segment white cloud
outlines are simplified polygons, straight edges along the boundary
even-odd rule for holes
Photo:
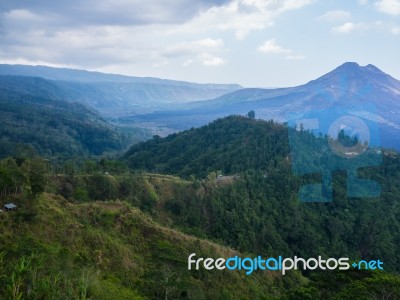
[[[193,42],[192,44],[195,45],[204,47],[208,47],[213,48],[221,47],[225,44],[224,43],[222,39],[216,39],[208,38],[206,39],[198,40]]]
[[[201,54],[205,52],[214,51],[219,51],[224,45],[223,39],[217,39],[208,38],[189,42],[183,42],[166,47],[165,50],[159,50],[160,55],[165,57],[172,58],[176,57],[195,56]]]
[[[52,15],[57,17],[64,27],[75,27],[91,25],[121,25],[126,26],[131,25],[135,26],[157,24],[178,24],[189,20],[200,12],[211,7],[221,5],[231,0],[171,0],[167,1],[157,0],[84,0],[61,0],[57,1],[37,0],[33,1],[13,0],[0,0],[0,12],[7,11],[16,11],[22,8],[35,14],[42,16],[47,16]]]
[[[197,61],[206,66],[217,66],[225,64],[225,60],[216,55],[223,51],[224,43],[222,39],[205,38],[205,39],[196,40],[191,42],[183,42],[173,45],[166,47],[166,49],[157,52],[159,57],[163,57],[167,59],[184,58],[186,59],[181,66],[187,67]]]
[[[357,0],[358,4],[363,6],[368,4],[369,1],[367,0],[358,0],[358,2]]]
[[[186,60],[182,65],[183,67],[187,67],[193,63],[194,63],[194,60],[190,59]]]
[[[334,11],[330,11],[318,17],[317,19],[321,21],[333,22],[338,21],[343,21],[348,19],[351,17],[351,13],[347,11],[340,10],[336,10]]]
[[[10,20],[22,22],[38,22],[42,20],[42,18],[38,15],[28,10],[24,9],[15,9],[17,10],[12,10],[4,14],[6,15],[4,16],[6,20],[10,21]]]
[[[258,46],[258,51],[269,54],[289,54],[293,52],[291,51],[293,50],[284,48],[276,43],[275,39],[269,39],[271,40],[267,40],[264,44],[259,47]]]
[[[22,61],[27,64],[39,63],[45,65],[64,66],[140,75],[154,74],[151,69],[165,65],[172,70],[177,66],[220,66],[229,62],[228,57],[224,55],[231,49],[227,49],[221,37],[228,38],[230,33],[239,40],[246,38],[251,32],[273,26],[275,21],[286,12],[299,9],[311,4],[316,0],[175,0],[168,1],[156,0],[141,1],[137,0],[88,0],[84,2],[80,0],[62,0],[52,3],[45,0],[26,1],[0,0],[0,60],[4,62],[11,61]],[[286,55],[292,54],[291,50],[279,47],[274,50]]]
[[[169,61],[168,60],[164,60],[164,61],[157,62],[152,65],[157,68],[160,67],[167,65],[168,65]]]
[[[396,26],[392,28],[391,31],[392,33],[397,35],[400,34],[400,26]]]
[[[332,28],[332,31],[335,33],[347,34],[353,32],[353,31],[366,28],[366,26],[362,23],[357,23],[347,22],[342,25],[338,26]]]
[[[400,15],[400,0],[380,0],[375,3],[375,5],[379,11],[391,15]]]
[[[243,40],[252,30],[261,30],[273,26],[276,18],[283,13],[290,10],[299,9],[310,4],[315,0],[283,0],[279,1],[275,0],[233,0],[224,5],[211,7],[207,10],[202,12],[196,17],[181,26],[175,28],[169,33],[184,32],[190,33],[210,30],[227,31],[229,30],[234,31],[235,37],[239,40]]]
[[[203,65],[208,66],[217,66],[225,64],[225,62],[222,58],[214,56],[208,53],[203,53],[200,57],[202,61]]]

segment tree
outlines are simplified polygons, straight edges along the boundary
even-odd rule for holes
[[[46,176],[45,176],[47,168],[46,167],[46,163],[43,159],[39,158],[35,158],[30,161],[29,172],[29,179],[32,195],[35,196],[43,192],[46,186]]]
[[[252,110],[247,113],[247,117],[251,119],[255,119],[255,112]]]
[[[27,178],[15,160],[15,159],[9,157],[0,161],[0,195],[8,195],[12,194],[16,195],[21,192],[25,183]]]

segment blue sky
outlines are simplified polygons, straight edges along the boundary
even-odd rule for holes
[[[247,87],[278,87],[298,85],[313,79],[331,70],[346,61],[355,61],[362,65],[373,64],[400,80],[400,0],[251,0],[172,0],[168,1],[156,0],[60,0],[53,3],[43,0],[32,1],[24,0],[3,0],[0,5],[0,63],[36,64],[76,68],[139,76],[150,76],[198,82],[237,83]]]

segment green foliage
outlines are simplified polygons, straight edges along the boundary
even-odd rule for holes
[[[89,291],[90,295],[95,299],[105,299],[126,300],[141,300],[146,298],[143,297],[136,291],[123,286],[118,278],[112,277],[110,278],[100,279],[95,282],[90,286]]]
[[[251,119],[255,119],[255,112],[252,110],[247,113],[247,117]]]
[[[46,177],[47,171],[45,161],[39,158],[35,158],[30,161],[29,166],[29,180],[32,194],[35,196],[44,191],[46,186]]]
[[[15,159],[9,157],[0,161],[0,194],[3,196],[16,196],[22,193],[26,190],[30,190],[34,197],[43,192],[47,185],[47,179],[48,173],[46,161],[38,157],[19,161],[20,165],[18,165]]]
[[[289,300],[316,299],[332,299],[337,300],[341,299],[350,300],[385,299],[392,300],[399,299],[400,295],[400,278],[399,276],[380,271],[366,271],[350,270],[348,271],[341,271],[323,272],[319,271],[312,275],[308,283],[300,287],[287,292],[283,299]]]
[[[117,186],[115,181],[113,177],[107,175],[99,174],[95,174],[87,178],[88,182],[88,194],[91,199],[99,200],[114,199],[116,198]]]
[[[222,299],[228,296],[232,298],[252,298],[263,299],[267,295],[281,296],[281,292],[273,289],[273,282],[280,281],[288,283],[299,276],[290,275],[286,278],[274,279],[268,275],[261,273],[243,277],[239,272],[194,270],[187,270],[187,255],[194,252],[203,257],[225,257],[233,254],[231,250],[210,242],[193,238],[171,229],[161,226],[139,211],[122,202],[69,203],[61,197],[43,193],[37,198],[38,214],[33,222],[17,224],[11,214],[6,214],[3,219],[9,226],[2,226],[0,251],[6,250],[0,256],[0,294],[7,299],[186,299]]]
[[[375,273],[370,277],[365,278],[361,280],[355,281],[350,284],[339,293],[336,297],[336,299],[356,299],[354,300],[363,299],[381,299],[394,300],[400,298],[400,277],[389,274],[382,272],[378,272],[380,273]]]
[[[17,164],[16,160],[12,158],[6,158],[0,162],[0,194],[3,196],[10,195],[14,194],[15,195],[22,191],[23,186],[27,179],[27,175],[23,171]]]
[[[169,213],[169,222],[186,232],[195,233],[225,243],[242,251],[275,255],[298,255],[304,257],[324,256],[372,259],[380,258],[385,261],[385,268],[394,271],[399,269],[400,255],[396,250],[400,245],[399,208],[397,204],[400,199],[400,155],[384,150],[382,164],[376,167],[360,169],[359,176],[375,180],[382,185],[381,199],[349,199],[346,195],[346,172],[337,172],[333,177],[334,199],[329,203],[299,203],[298,192],[302,185],[320,180],[317,176],[298,177],[293,175],[287,138],[287,128],[271,122],[257,121],[241,117],[229,117],[214,122],[204,127],[183,132],[165,138],[136,145],[129,150],[125,158],[131,167],[160,171],[188,176],[192,174],[204,178],[200,187],[186,186],[186,194],[181,190],[161,201],[165,205],[156,207],[160,220],[165,220],[165,210]],[[334,160],[336,156],[319,156],[320,150],[327,144],[325,136],[317,138],[307,131],[292,134],[297,138],[309,141],[301,149],[297,149],[305,167],[316,170],[320,160]],[[222,170],[223,176],[217,178],[218,170]]]
[[[278,160],[282,160],[288,154],[287,129],[273,122],[257,121],[238,116],[233,116],[215,121],[206,126],[171,135],[163,139],[155,139],[135,145],[128,151],[124,157],[130,167],[134,169],[143,169],[154,172],[159,172],[187,177],[193,175],[199,178],[204,178],[211,172],[220,170],[224,174],[233,174],[250,169],[265,169],[270,165],[274,165]]]
[[[334,201],[330,203],[300,203],[296,196],[301,185],[318,180],[317,176],[294,176],[291,168],[286,128],[272,122],[257,121],[240,117],[230,117],[215,122],[206,127],[176,134],[164,139],[158,138],[132,148],[125,159],[135,170],[129,172],[123,161],[72,159],[60,164],[35,158],[6,158],[0,162],[0,186],[2,195],[18,203],[18,213],[3,213],[0,222],[0,294],[9,298],[48,299],[318,299],[350,299],[399,298],[399,270],[400,212],[400,157],[397,153],[383,150],[383,163],[377,167],[360,169],[359,177],[375,179],[383,186],[380,199],[349,199],[346,195],[346,177],[342,171],[334,175]],[[186,263],[188,254],[196,252],[199,257],[227,257],[237,253],[222,245],[227,245],[247,255],[317,257],[349,257],[353,259],[380,259],[384,261],[385,273],[364,271],[289,273],[283,277],[258,271],[247,277],[240,272],[188,271]],[[318,149],[326,137],[317,138],[302,130],[301,136],[310,140],[313,149]],[[149,170],[159,170],[185,176],[189,181],[169,175],[141,173]],[[29,189],[36,195],[36,201],[27,202]],[[311,156],[303,158],[306,165],[315,163]]]
[[[129,142],[126,136],[121,134],[102,119],[99,115],[80,104],[43,98],[15,90],[0,88],[0,118],[1,122],[0,131],[0,159],[9,156],[31,157],[34,152],[44,156],[52,156],[95,155],[99,155],[107,151],[116,151],[124,149]]]

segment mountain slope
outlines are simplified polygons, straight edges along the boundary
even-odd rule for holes
[[[0,294],[7,299],[11,299],[14,291],[6,287],[18,288],[16,292],[22,295],[21,299],[78,299],[84,296],[88,299],[215,299],[262,298],[266,295],[279,295],[282,291],[274,291],[273,282],[289,283],[300,274],[277,279],[265,272],[249,276],[243,275],[236,271],[188,271],[187,266],[187,257],[191,252],[203,257],[227,257],[240,254],[236,251],[205,240],[192,237],[166,227],[161,226],[140,211],[124,202],[116,201],[111,202],[69,203],[64,198],[50,194],[43,194],[31,204],[21,202],[22,211],[18,214],[19,218],[13,213],[3,213],[0,222],[1,226],[0,235]]]
[[[194,83],[153,78],[125,76],[80,70],[54,68],[42,66],[4,65],[0,65],[0,75],[6,75],[40,77],[52,81],[52,83],[62,90],[64,94],[58,95],[57,99],[83,103],[88,106],[99,110],[103,115],[110,116],[130,115],[140,113],[152,111],[159,109],[165,109],[175,104],[214,98],[241,88],[239,85],[229,84],[198,84]]]
[[[321,183],[321,161],[335,158],[331,156],[321,156],[319,149],[328,143],[326,137],[315,138],[311,133],[304,131],[297,133],[312,146],[308,149],[297,149],[307,158],[305,162],[312,172],[301,177],[294,173],[292,159],[286,135],[287,128],[271,122],[251,120],[243,117],[227,117],[200,128],[186,131],[164,138],[158,138],[133,146],[127,153],[124,159],[135,170],[153,170],[187,176],[199,190],[179,196],[171,194],[163,207],[169,211],[172,219],[181,229],[204,233],[209,237],[223,241],[243,251],[313,257],[324,255],[335,257],[369,258],[380,257],[384,260],[388,270],[397,270],[400,256],[394,253],[399,245],[400,237],[399,232],[400,224],[398,220],[400,195],[400,156],[385,150],[383,162],[378,165],[364,165],[358,171],[360,178],[373,180],[380,184],[382,192],[379,197],[364,197],[351,198],[348,194],[346,166],[352,163],[346,159],[344,167],[336,169],[332,176],[333,202],[301,203],[298,196],[301,188],[307,184]]]
[[[335,111],[339,114],[356,116],[367,120],[377,125],[381,133],[381,145],[385,147],[392,147],[400,149],[400,122],[398,116],[400,112],[400,82],[372,65],[360,66],[355,63],[345,63],[322,77],[297,87],[274,89],[244,89],[224,95],[215,99],[187,104],[184,111],[159,112],[142,116],[136,116],[134,120],[144,122],[156,122],[180,130],[205,124],[213,119],[233,114],[245,114],[251,110],[255,110],[257,118],[266,119],[272,119],[282,122],[288,121],[294,115],[298,118],[319,118],[320,122],[324,122],[323,116],[317,114],[324,111]]]
[[[0,116],[1,124],[0,128],[1,140],[0,157],[20,155],[27,151],[33,151],[46,156],[63,156],[101,154],[106,151],[115,151],[124,149],[128,144],[128,139],[103,120],[99,115],[80,104],[54,100],[30,94],[25,91],[11,90],[0,86]],[[40,83],[41,79],[33,79],[33,84]]]
[[[30,299],[73,299],[83,297],[101,299],[283,299],[353,299],[356,293],[362,300],[371,297],[380,299],[386,291],[396,299],[400,297],[398,272],[399,268],[400,216],[400,155],[385,151],[382,166],[359,169],[360,177],[376,179],[382,186],[381,198],[350,199],[346,194],[346,176],[340,171],[334,175],[334,201],[329,203],[300,203],[296,196],[301,185],[320,180],[318,176],[299,177],[292,174],[285,129],[282,125],[240,117],[231,117],[202,128],[176,134],[169,139],[155,138],[131,152],[127,159],[144,154],[142,160],[150,165],[164,164],[176,173],[201,176],[206,173],[207,178],[185,180],[168,175],[142,173],[138,168],[129,174],[118,161],[89,160],[70,166],[46,169],[46,160],[8,158],[0,161],[0,191],[3,203],[14,202],[19,206],[17,211],[0,213],[0,294],[8,298],[17,298],[14,292]],[[379,259],[384,262],[385,272],[357,270],[337,271],[290,271],[284,277],[278,272],[255,271],[249,276],[243,271],[187,270],[187,258],[192,252],[202,257],[228,257],[236,254],[242,257],[310,257],[348,257],[352,259]],[[304,130],[300,134],[318,146],[325,138],[316,138]],[[216,176],[221,167],[225,176]],[[314,147],[311,155],[318,161]],[[176,157],[185,160],[176,164]]]
[[[271,158],[277,156],[283,157],[288,154],[287,130],[282,126],[272,122],[256,121],[238,116],[233,116],[223,119],[219,119],[208,125],[203,127],[171,135],[163,139],[157,138],[133,146],[125,155],[128,165],[135,169],[141,169],[184,176],[195,175],[203,178],[211,171],[221,170],[225,174],[232,174],[249,169],[265,169],[268,165],[262,166],[260,162],[268,163]]]
[[[199,257],[218,258],[256,256],[270,257],[273,253],[266,250],[256,254],[241,253],[226,246],[187,234],[155,222],[153,218],[126,202],[120,201],[93,201],[82,203],[50,193],[43,193],[33,199],[21,196],[12,198],[18,205],[18,211],[2,213],[0,221],[0,294],[6,299],[15,297],[34,299],[76,299],[84,297],[88,299],[124,299],[128,300],[155,299],[278,299],[284,300],[307,299],[354,299],[354,293],[379,297],[381,290],[389,291],[397,298],[400,294],[399,289],[392,290],[393,285],[398,287],[400,278],[387,272],[383,273],[351,270],[343,272],[315,272],[309,279],[301,275],[300,271],[288,271],[284,277],[277,272],[256,270],[250,275],[245,275],[245,271],[213,270],[187,270],[187,256],[194,252]],[[171,189],[183,199],[189,199],[181,194],[183,189],[193,190],[193,184],[173,178],[154,175],[139,177],[135,176],[127,177],[96,175],[71,178],[61,175],[48,177],[47,184],[52,185],[60,181],[94,180],[100,176],[114,183],[122,184],[121,180],[126,180],[134,185],[133,189],[147,190],[157,196],[157,206],[171,207]],[[268,243],[276,248],[275,238],[269,230]],[[258,239],[264,239],[265,232],[257,232]],[[146,201],[144,193],[139,195],[141,201]],[[215,189],[208,182],[204,187]],[[200,211],[191,211],[193,216]],[[231,221],[231,217],[226,217],[226,221]],[[237,223],[235,230],[241,225]],[[169,199],[166,204],[163,199]]]
[[[262,104],[269,105],[267,103],[278,99],[282,103],[286,99],[283,97],[290,97],[297,94],[298,102],[304,103],[308,101],[322,101],[329,102],[333,101],[338,102],[348,101],[350,96],[355,101],[354,97],[359,95],[361,101],[369,99],[368,101],[377,105],[389,105],[394,104],[398,105],[398,101],[394,101],[400,96],[400,82],[371,64],[364,67],[352,62],[347,62],[332,71],[322,76],[303,85],[295,87],[274,89],[244,89],[224,95],[213,100],[205,101],[199,103],[210,105],[232,105],[236,103],[241,103],[252,102],[252,104]],[[316,105],[320,103],[308,103]]]

